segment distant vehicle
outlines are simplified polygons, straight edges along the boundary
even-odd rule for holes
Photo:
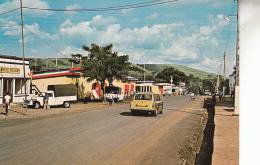
[[[163,96],[171,96],[172,94],[172,89],[164,89],[163,94]]]
[[[155,116],[157,116],[158,113],[162,114],[163,112],[163,102],[159,94],[144,92],[143,93],[139,93],[135,94],[133,100],[130,104],[130,110],[132,114],[133,115],[134,115],[138,112],[150,112]]]
[[[124,100],[124,95],[123,95],[120,87],[113,86],[109,86],[105,88],[105,97],[107,100],[111,98],[109,98],[110,96],[111,94],[114,101],[115,102],[119,102]]]
[[[195,93],[191,92],[188,94],[190,96],[191,100],[195,100]]]
[[[34,94],[30,95],[28,99],[27,100],[27,105],[30,106],[31,106],[36,109],[43,107],[44,103],[43,101],[45,93],[46,94],[49,96],[48,106],[64,106],[65,108],[69,108],[71,103],[76,101],[77,99],[77,90],[75,86],[71,84],[66,84],[68,85],[49,85],[48,87],[48,91],[41,93],[37,95]]]
[[[204,95],[208,95],[211,96],[211,92],[209,90],[205,90],[204,93]]]

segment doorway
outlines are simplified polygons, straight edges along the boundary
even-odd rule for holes
[[[13,93],[13,79],[8,79],[4,78],[3,81],[3,96],[5,96],[7,92],[8,92],[11,97]]]

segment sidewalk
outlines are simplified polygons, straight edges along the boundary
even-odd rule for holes
[[[232,102],[226,102],[224,103],[218,103],[215,108],[216,109],[215,118],[215,123],[214,144],[214,151],[212,157],[212,165],[238,165],[239,163],[239,116],[233,116],[234,108],[231,103]]]

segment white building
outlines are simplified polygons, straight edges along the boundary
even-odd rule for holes
[[[3,102],[3,98],[7,92],[9,93],[12,99],[12,102],[15,103],[23,102],[25,95],[25,81],[26,83],[26,89],[27,94],[29,93],[30,89],[30,77],[29,60],[25,58],[25,74],[26,80],[24,80],[23,61],[23,59],[19,57],[3,55],[0,54],[0,72],[1,76],[0,83],[0,104],[4,103]]]

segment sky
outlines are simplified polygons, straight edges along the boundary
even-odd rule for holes
[[[79,53],[86,54],[82,49],[83,44],[89,46],[92,42],[104,46],[111,43],[113,44],[113,50],[119,52],[120,55],[129,55],[130,62],[135,63],[172,64],[179,64],[214,73],[223,73],[223,56],[225,51],[227,56],[227,70],[226,74],[230,74],[233,70],[235,62],[236,38],[236,13],[237,9],[235,0],[177,0],[169,3],[141,8],[127,9],[122,9],[114,11],[84,11],[78,12],[70,11],[64,12],[23,9],[24,17],[25,53],[25,57],[39,57],[43,58],[54,57],[70,57],[71,54]],[[20,10],[1,15],[3,13],[19,7],[19,0],[0,0],[0,50],[0,54],[8,55],[21,56],[21,38],[20,17]],[[126,5],[137,3],[144,3],[152,0],[65,0],[61,1],[45,0],[23,0],[23,6],[28,7],[60,9],[66,9],[99,8]],[[164,2],[168,0],[160,0]]]

